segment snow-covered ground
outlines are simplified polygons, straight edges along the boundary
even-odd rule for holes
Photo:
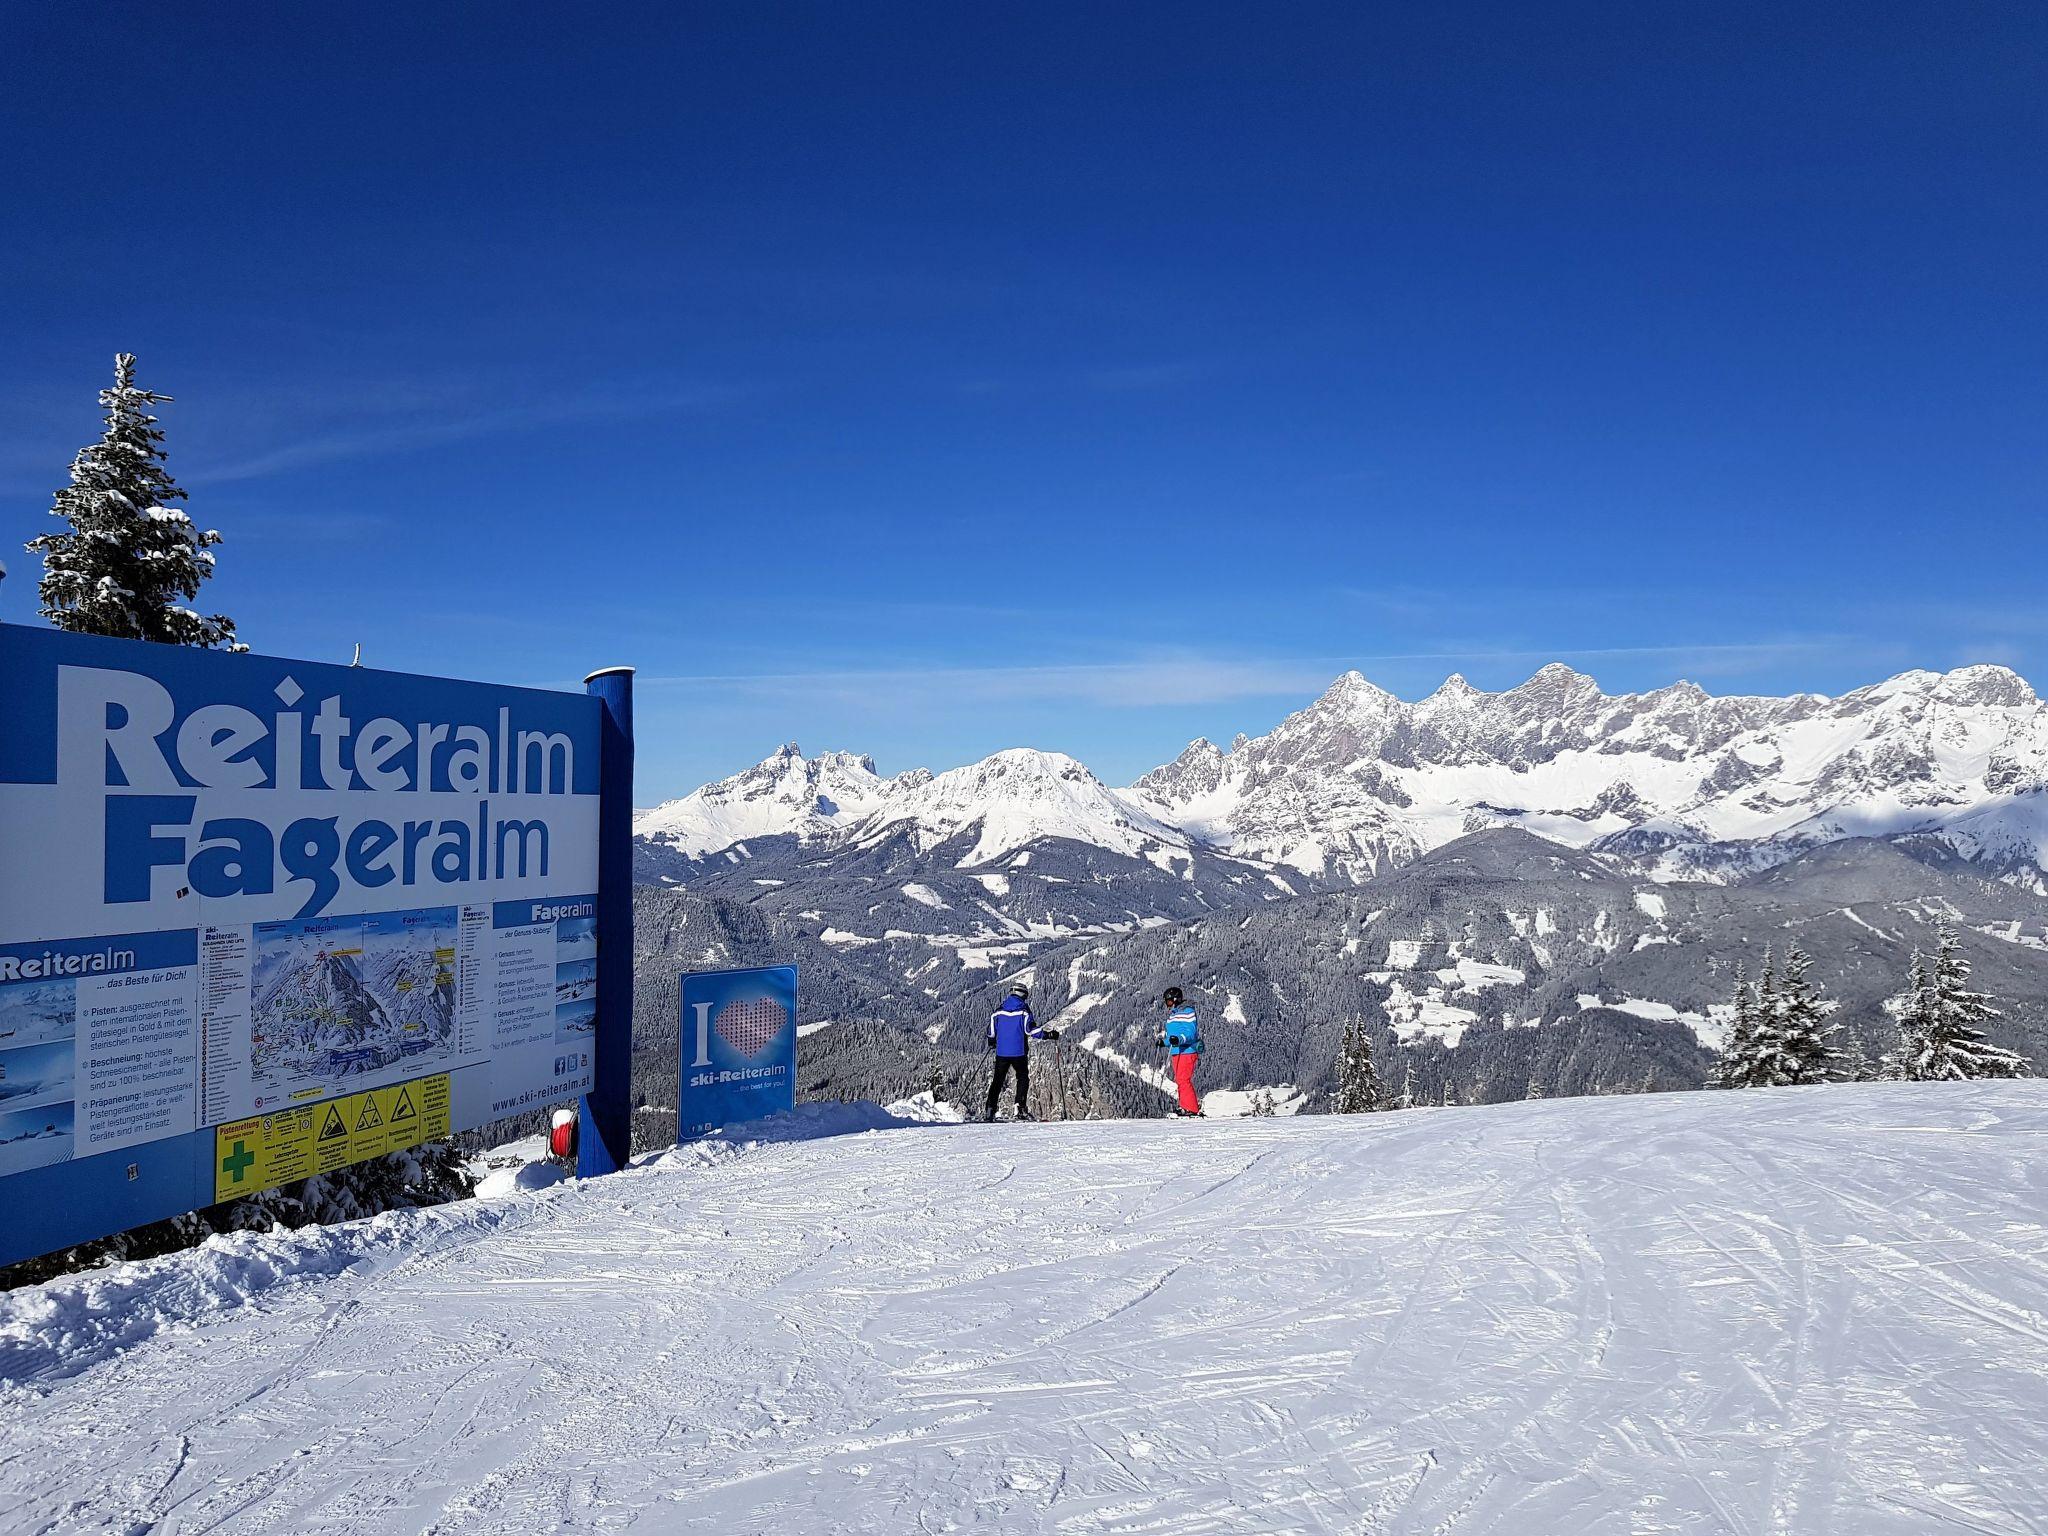
[[[2048,1513],[2048,1086],[2025,1084],[1856,1087],[1576,1100],[1363,1117],[1018,1126],[920,1125],[871,1109],[825,1108],[770,1128],[766,1141],[708,1143],[612,1177],[319,1231],[217,1239],[203,1251],[0,1296],[0,1529],[37,1532],[794,1531],[1621,1533],[2043,1531]]]

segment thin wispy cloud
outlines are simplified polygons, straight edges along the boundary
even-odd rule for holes
[[[407,419],[367,422],[286,442],[225,462],[198,461],[184,476],[190,485],[201,486],[251,480],[337,461],[402,453],[503,433],[578,422],[620,420],[707,409],[730,402],[745,392],[722,386],[690,386],[665,390],[587,393],[534,400],[499,408],[422,411],[409,405]]]
[[[1736,675],[1844,646],[1842,636],[1745,642],[1515,649],[1472,648],[1270,658],[1251,658],[1188,654],[1148,656],[1108,662],[857,669],[824,668],[770,672],[642,675],[641,686],[666,689],[856,699],[864,697],[975,703],[1063,701],[1120,707],[1207,704],[1235,700],[1314,696],[1343,670],[1435,662],[1449,669],[1493,663],[1595,662],[1600,658],[1670,659],[1677,675]]]

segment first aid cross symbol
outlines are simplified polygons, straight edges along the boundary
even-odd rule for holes
[[[243,1141],[238,1139],[234,1143],[232,1154],[222,1160],[222,1170],[231,1174],[233,1182],[242,1182],[247,1169],[256,1161],[255,1155],[247,1150]]]

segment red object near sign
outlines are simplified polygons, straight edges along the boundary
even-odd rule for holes
[[[576,1142],[577,1112],[571,1109],[563,1108],[552,1111],[549,1142],[551,1156],[563,1158],[571,1157],[575,1154]]]

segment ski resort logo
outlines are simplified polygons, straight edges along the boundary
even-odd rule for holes
[[[388,887],[427,890],[553,881],[588,845],[596,788],[595,716],[583,700],[294,663],[250,660],[228,671],[151,656],[148,668],[57,663],[27,669],[45,689],[38,729],[0,743],[0,788],[26,787],[17,797],[32,823],[54,819],[91,830],[79,863],[97,874],[96,906],[137,907],[187,898],[248,901],[242,910],[311,919]]]
[[[783,1002],[770,996],[729,1001],[716,1011],[712,1025],[720,1037],[733,1049],[750,1060],[759,1056],[776,1042],[787,1021],[787,1011]]]
[[[681,989],[681,1065],[678,1084],[678,1136],[684,1139],[727,1125],[785,1111],[793,1106],[796,1063],[797,973],[793,965],[685,974]]]

